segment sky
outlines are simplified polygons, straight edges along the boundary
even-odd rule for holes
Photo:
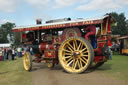
[[[47,20],[54,19],[66,18],[70,17],[71,19],[82,18],[90,18],[102,16],[106,14],[106,13],[115,12],[120,13],[124,13],[127,19],[128,19],[128,0],[0,0],[0,24],[6,23],[7,22],[11,22],[16,24],[16,26],[34,25],[36,24],[36,19],[42,19],[43,23]]]

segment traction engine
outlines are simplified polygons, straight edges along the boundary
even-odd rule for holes
[[[114,21],[114,20],[111,16],[111,14],[108,14],[104,16],[96,19],[82,19],[72,20],[69,18],[67,18],[55,20],[46,21],[46,23],[42,24],[41,25],[41,20],[37,20],[37,25],[33,26],[16,27],[11,31],[16,32],[20,32],[21,36],[21,41],[25,47],[23,48],[27,48],[27,49],[23,57],[24,65],[25,70],[30,71],[32,70],[32,62],[41,63],[39,62],[45,61],[45,62],[49,68],[52,68],[59,63],[60,63],[64,70],[70,73],[81,73],[85,71],[89,68],[95,68],[100,66],[104,64],[107,60],[111,59],[111,54],[110,50],[111,42],[111,30],[110,26]]]

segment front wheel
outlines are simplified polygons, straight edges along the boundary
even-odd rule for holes
[[[31,71],[32,69],[32,57],[30,53],[31,52],[25,52],[23,58],[24,69],[27,71]]]
[[[79,37],[71,37],[69,38],[64,41],[63,42],[59,48],[59,61],[61,65],[67,72],[72,73],[81,73],[85,71],[89,67],[92,62],[92,61],[94,58],[94,54],[93,49],[91,45],[86,39]]]

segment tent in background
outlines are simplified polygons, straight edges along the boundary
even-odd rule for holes
[[[0,44],[0,47],[10,47],[12,45],[9,43],[3,43],[5,44]]]

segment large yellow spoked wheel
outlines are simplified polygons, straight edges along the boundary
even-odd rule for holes
[[[63,42],[60,47],[59,50],[59,61],[61,65],[67,72],[72,73],[81,73],[85,71],[91,64],[93,59],[94,59],[94,53],[93,49],[91,45],[88,41],[83,38],[79,37],[71,37],[69,38],[64,41]]]
[[[31,71],[32,69],[32,57],[30,53],[31,52],[25,52],[24,57],[23,55],[23,59],[24,69],[27,71]]]

